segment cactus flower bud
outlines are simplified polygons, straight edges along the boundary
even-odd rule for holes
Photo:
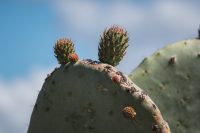
[[[70,61],[69,59],[69,55],[73,53],[75,53],[74,46],[73,42],[69,39],[65,38],[61,39],[57,40],[57,41],[54,48],[55,57],[57,58],[59,64],[63,65],[69,62]]]
[[[124,29],[118,26],[112,26],[104,31],[103,35],[101,36],[99,44],[98,51],[99,60],[103,63],[107,63],[114,66],[118,65],[119,63],[122,59],[126,52],[125,51],[128,46],[128,42],[129,38],[128,39],[127,31]]]

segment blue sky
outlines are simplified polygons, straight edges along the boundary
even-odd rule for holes
[[[175,11],[174,17],[172,11],[164,12],[165,17],[169,17],[169,21],[157,15],[164,15],[155,12],[163,9],[152,9],[158,7],[160,3],[167,11],[169,7],[165,7],[163,3],[170,4],[167,6],[172,6],[173,2],[157,2],[136,1],[116,2],[112,1],[108,2],[93,2],[89,1],[85,2],[78,1],[74,2],[53,1],[49,2],[44,1],[42,2],[33,2],[16,1],[14,2],[3,2],[0,5],[0,15],[1,19],[0,24],[0,36],[1,34],[0,43],[0,48],[1,50],[0,55],[1,63],[0,76],[7,79],[17,76],[22,76],[27,73],[32,69],[40,67],[52,66],[56,66],[56,61],[53,55],[53,45],[56,40],[61,37],[70,37],[77,45],[77,53],[79,53],[82,58],[87,58],[98,59],[97,54],[97,48],[99,36],[105,28],[111,25],[116,24],[124,26],[130,34],[131,41],[131,45],[135,45],[135,48],[129,48],[139,52],[126,58],[133,59],[124,71],[128,73],[139,63],[141,59],[136,58],[134,63],[134,56],[139,56],[136,54],[143,54],[143,57],[149,55],[156,48],[160,48],[159,46],[179,40],[192,37],[191,31],[195,35],[195,30],[198,26],[198,22],[187,24],[183,25],[194,16],[186,16],[192,14],[189,9],[198,11],[198,1],[184,2],[174,2],[175,4],[181,4],[180,9],[176,9],[180,12]],[[147,52],[139,49],[145,48],[146,42],[142,41],[147,36],[147,38],[153,47],[151,52]],[[172,28],[177,25],[181,27],[174,27],[181,31],[176,31]],[[189,32],[180,34],[179,33],[185,30],[190,30]],[[124,65],[122,63],[119,67],[123,70]],[[148,17],[147,22],[141,17]],[[180,35],[174,36],[176,33],[170,34],[175,31]],[[188,7],[185,12],[184,6],[188,6]],[[199,13],[194,11],[195,14]],[[182,15],[186,12],[185,16]],[[87,52],[89,49],[90,53]]]
[[[200,1],[196,0],[192,0],[188,1],[184,0],[156,0],[152,2],[143,0],[123,1],[76,1],[53,0],[49,1],[33,1],[14,0],[12,1],[0,1],[0,77],[0,132],[8,133],[17,132],[21,133],[26,132],[31,112],[37,96],[47,74],[50,73],[55,66],[59,66],[54,56],[53,47],[56,40],[62,37],[68,37],[72,39],[75,44],[76,51],[81,59],[90,58],[96,60],[98,59],[97,52],[99,37],[105,28],[116,24],[126,28],[130,37],[130,41],[126,56],[117,68],[128,75],[145,57],[150,55],[155,51],[168,44],[181,40],[197,37],[197,30],[200,23]]]
[[[12,78],[13,76],[26,74],[30,68],[37,66],[46,66],[50,65],[55,64],[55,60],[53,59],[52,46],[54,42],[60,35],[59,30],[56,25],[56,15],[51,9],[50,5],[34,3],[29,4],[29,3],[16,2],[14,3],[10,3],[0,4],[0,14],[1,18],[0,25],[1,30],[0,31],[0,37],[1,35],[0,42],[1,42],[0,47],[1,51],[0,56],[1,61],[0,66],[1,66],[0,73],[4,78]]]

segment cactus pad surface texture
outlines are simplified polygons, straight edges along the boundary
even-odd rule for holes
[[[157,51],[149,57],[145,58],[141,64],[134,70],[133,70],[129,76],[135,84],[144,89],[152,98],[158,106],[162,112],[163,116],[168,122],[172,132],[175,133],[200,133],[200,71],[200,39],[189,39],[187,40],[181,41],[167,46]]]
[[[129,133],[148,133],[152,132],[152,124],[156,122],[152,116],[152,112],[147,109],[149,108],[153,108],[154,115],[159,114],[157,106],[151,102],[147,101],[149,97],[138,87],[130,82],[132,81],[110,65],[101,63],[93,65],[94,61],[88,60],[84,60],[73,63],[69,63],[56,69],[47,78],[38,96],[31,118],[28,133],[99,133],[120,133],[124,132]],[[126,106],[133,107],[135,111],[127,111],[125,118],[123,110]],[[162,122],[164,129],[168,128],[162,117],[157,117],[162,120]],[[132,97],[131,92],[138,96],[138,99]],[[121,81],[115,79],[117,75],[120,77]],[[149,102],[149,106],[142,106]],[[134,88],[133,90],[126,88],[128,87]],[[130,119],[127,118],[128,115],[136,118],[129,117]],[[157,127],[161,125],[153,125]],[[124,87],[120,86],[124,84]],[[159,128],[157,131],[160,132]]]

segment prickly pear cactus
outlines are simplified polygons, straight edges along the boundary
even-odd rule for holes
[[[106,64],[96,64],[96,62],[89,60],[85,60],[83,61],[78,61],[74,64],[70,63],[55,70],[46,80],[40,92],[32,114],[28,133],[61,133],[65,132],[72,133],[91,133],[89,132],[98,133],[120,133],[124,132],[129,133],[148,133],[153,132],[152,127],[159,132],[169,130],[166,122],[162,118],[157,106],[151,101],[148,95],[130,81],[127,77],[110,65]],[[134,108],[135,111],[123,111],[128,106]]]
[[[77,54],[71,53],[67,56],[61,56],[68,54],[67,50],[66,52],[55,54],[60,64],[60,58],[66,62],[67,59],[68,63],[64,62],[60,67],[56,69],[47,77],[39,94],[35,105],[32,114],[28,131],[28,133],[124,133],[149,133],[153,132],[160,133],[171,133],[167,123],[163,118],[157,106],[145,92],[137,86],[125,75],[111,65],[88,59],[80,61]],[[112,62],[119,62],[119,58],[115,58]],[[104,50],[108,47],[112,47],[105,45]],[[65,49],[69,49],[66,46]]]
[[[144,60],[129,76],[138,86],[143,88],[152,98],[156,102],[164,116],[169,123],[172,132],[177,133],[199,133],[200,131],[200,95],[200,72],[199,74],[200,66],[200,39],[192,39],[178,42],[174,44],[169,45],[161,49],[156,52],[151,56],[144,59]]]

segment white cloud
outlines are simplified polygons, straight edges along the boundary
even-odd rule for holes
[[[96,2],[82,1],[55,1],[54,5],[55,5],[56,10],[60,16],[60,20],[64,23],[65,26],[74,32],[74,31],[78,33],[85,34],[90,34],[90,35],[96,32],[102,31],[105,27],[115,24],[124,25],[122,26],[129,27],[136,26],[140,24],[143,21],[144,17],[142,9],[137,7],[138,6],[132,6],[127,3],[115,2],[117,3],[111,4],[104,4]]]
[[[194,29],[190,29],[200,23],[200,16],[198,15],[200,11],[199,8],[195,7],[195,3],[192,5],[186,2],[180,1],[163,1],[158,3],[157,2],[156,6],[155,11],[158,17],[156,18],[160,20],[160,23],[165,24],[166,27],[172,28],[175,30],[184,31],[190,31]]]
[[[96,16],[99,16],[98,6],[96,4],[87,2],[86,3],[82,1],[83,2],[71,1],[60,1],[55,3],[57,10],[58,11],[60,15],[60,19],[64,21],[64,23],[68,23],[71,25],[73,25],[73,28],[81,31],[83,30],[87,30],[88,26],[91,28],[93,28],[93,25],[94,27],[97,20]]]
[[[102,19],[104,15],[105,14],[104,20],[106,18],[109,25],[118,24],[124,26],[128,28],[135,28],[143,23],[145,19],[145,12],[142,10],[143,9],[134,5],[130,5],[127,3],[116,3],[107,7],[105,12],[107,12],[107,13],[102,14]]]
[[[144,5],[132,2],[122,2],[118,1],[112,2],[102,3],[95,1],[68,1],[58,0],[53,3],[57,13],[60,15],[60,20],[63,20],[64,25],[69,28],[70,27],[78,32],[89,32],[92,34],[97,31],[105,28],[105,26],[109,26],[114,24],[118,24],[124,26],[128,29],[137,28],[139,25],[140,29],[141,29],[147,25],[157,26],[160,25],[167,26],[175,28],[184,29],[194,25],[193,24],[199,23],[200,19],[199,15],[199,8],[195,6],[196,1],[190,1],[194,3],[189,5],[187,1],[154,1],[148,5]]]
[[[21,77],[17,77],[14,79],[7,81],[6,80],[1,78],[0,81],[0,132],[3,133],[14,133],[12,132],[19,133],[26,133],[28,127],[29,121],[32,111],[34,105],[39,91],[41,88],[45,78],[47,74],[51,72],[52,68],[47,68],[49,69],[34,70],[30,72],[27,76]]]

